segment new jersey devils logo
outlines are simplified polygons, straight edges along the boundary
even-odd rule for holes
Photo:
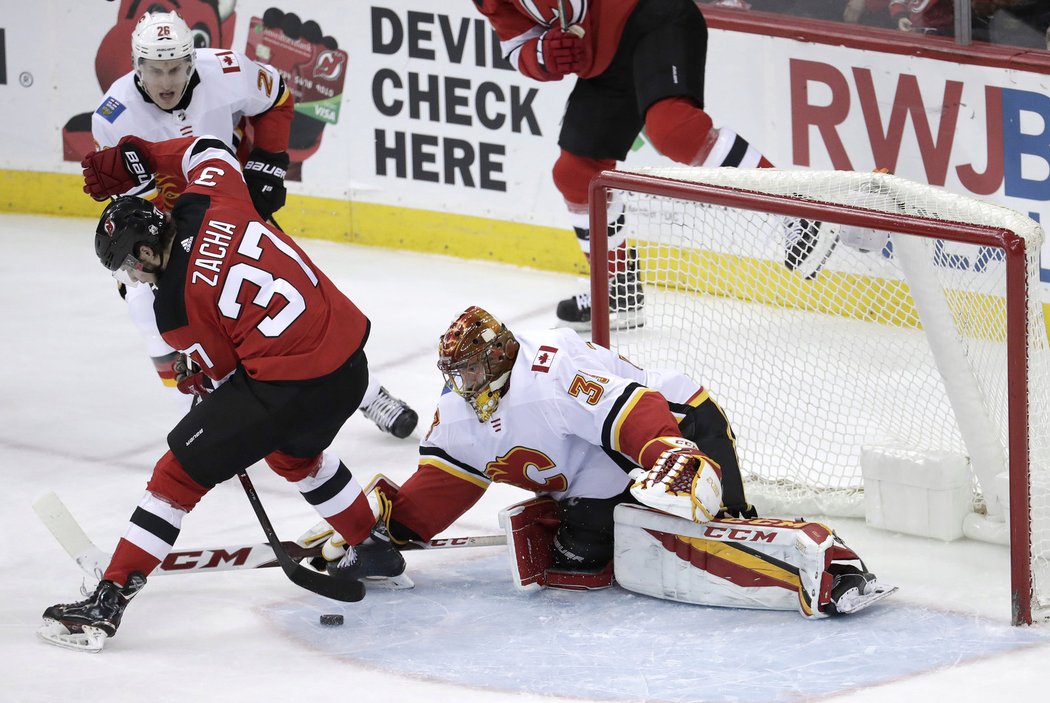
[[[538,22],[548,27],[560,24],[560,15],[562,6],[565,12],[565,24],[569,26],[581,23],[586,13],[589,0],[563,0],[559,2],[555,0],[519,0],[522,9]]]
[[[345,54],[331,50],[327,50],[320,53],[315,64],[314,75],[317,78],[327,80],[336,80],[343,72],[346,60]]]

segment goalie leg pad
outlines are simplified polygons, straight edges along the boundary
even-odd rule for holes
[[[552,564],[554,537],[560,523],[558,504],[551,497],[539,496],[504,508],[499,514],[499,524],[506,532],[513,579],[516,589],[527,592],[544,588],[547,584],[547,569]]]
[[[701,525],[640,506],[620,505],[615,511],[615,578],[625,589],[661,598],[704,605],[799,611],[806,618],[823,618],[833,614],[853,613],[893,593],[897,589],[882,587],[863,567],[846,569],[841,562],[860,559],[825,526],[815,523],[770,519],[723,519]],[[844,576],[865,573],[859,583]]]

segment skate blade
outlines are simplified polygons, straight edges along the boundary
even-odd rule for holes
[[[58,621],[46,617],[44,624],[37,631],[38,636],[47,643],[67,649],[92,653],[97,653],[101,652],[108,637],[102,630],[86,625],[81,633],[71,633],[65,625]]]
[[[614,312],[610,317],[609,328],[612,330],[621,331],[634,329],[645,326],[644,308],[630,311]],[[592,331],[592,325],[591,321],[583,322],[575,322],[559,319],[554,326],[558,328],[568,328],[580,333],[588,333]]]
[[[374,576],[365,578],[364,581],[367,587],[378,587],[393,590],[404,590],[414,588],[414,582],[405,572],[397,576],[389,577]]]
[[[858,596],[845,603],[840,601],[836,606],[839,614],[846,615],[856,613],[891,595],[899,590],[898,586],[889,587],[877,586],[875,592]]]
[[[610,329],[617,330],[628,330],[642,327],[645,323],[644,308],[637,308],[632,310],[614,312],[610,317]]]

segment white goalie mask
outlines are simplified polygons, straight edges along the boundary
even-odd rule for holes
[[[132,59],[135,72],[144,90],[159,107],[166,110],[174,108],[183,97],[195,68],[195,46],[193,34],[185,21],[178,13],[174,12],[145,13],[138,22],[132,35]]]

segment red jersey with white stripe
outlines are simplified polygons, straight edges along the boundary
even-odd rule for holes
[[[419,469],[396,493],[394,518],[427,539],[441,531],[472,506],[492,482],[510,484],[560,501],[571,497],[608,498],[621,494],[629,484],[628,471],[655,460],[645,449],[655,437],[681,437],[678,423],[685,413],[709,397],[705,389],[682,373],[640,369],[613,352],[580,339],[575,331],[562,328],[516,337],[521,346],[511,373],[510,387],[490,420],[482,424],[466,400],[446,389],[439,402],[432,427],[420,445]]]
[[[162,337],[171,347],[189,352],[212,379],[223,379],[241,365],[249,376],[262,381],[309,380],[333,372],[364,344],[369,324],[364,314],[325,276],[289,236],[261,221],[253,206],[238,163],[229,148],[214,138],[178,139],[154,144],[149,148],[160,174],[179,174],[189,184],[171,211],[177,230],[169,260],[159,282],[154,307]]]
[[[488,19],[500,40],[504,58],[509,58],[525,75],[532,75],[523,69],[521,52],[535,51],[534,46],[525,46],[544,33],[548,28],[559,25],[559,0],[474,0],[479,10]],[[609,65],[617,49],[627,20],[638,4],[638,0],[563,0],[567,25],[579,25],[585,30],[584,41],[588,44],[591,63],[576,74],[582,78],[593,77],[603,72]]]

